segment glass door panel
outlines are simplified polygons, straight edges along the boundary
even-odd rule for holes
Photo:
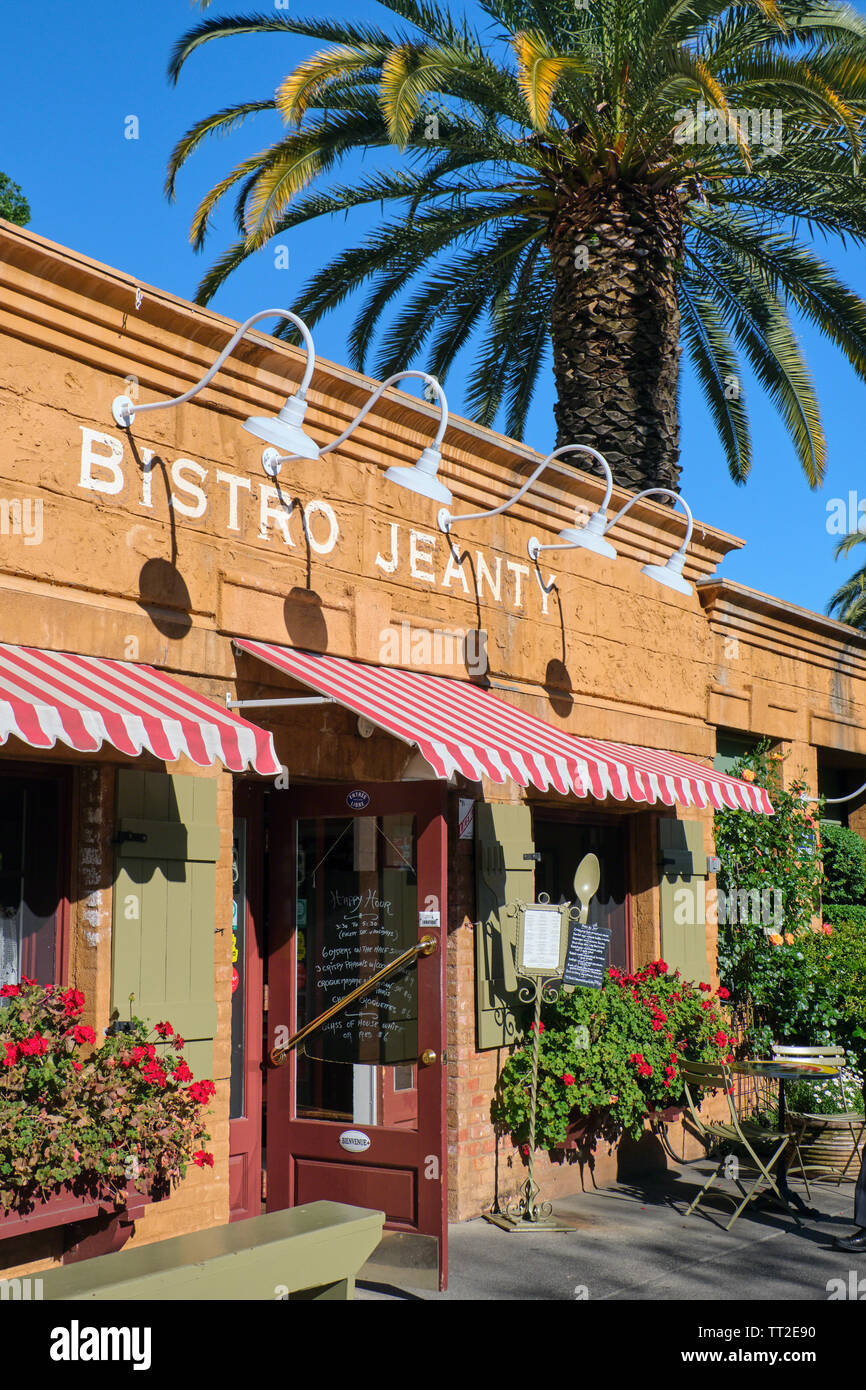
[[[415,818],[410,812],[377,816],[339,816],[299,819],[296,832],[297,1028],[317,1017],[411,946],[418,940],[417,848]],[[418,1057],[417,967],[413,964],[382,983],[313,1033],[296,1056],[296,1117],[366,1125],[393,1124],[394,1072],[401,1069],[397,1086],[406,1092],[406,1070]],[[417,1104],[403,1102],[399,1124],[415,1127]]]

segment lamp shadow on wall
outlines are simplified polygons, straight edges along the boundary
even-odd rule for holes
[[[186,636],[192,625],[191,609],[192,602],[188,587],[177,565],[176,519],[171,504],[171,492],[166,465],[160,457],[153,457],[149,465],[150,471],[162,479],[167,497],[171,554],[169,559],[154,557],[148,559],[142,567],[139,577],[139,604],[159,632],[170,640],[179,640]],[[134,459],[142,474],[146,468],[130,435],[129,440]]]
[[[139,604],[159,632],[170,640],[179,640],[186,636],[192,626],[191,609],[191,599],[187,585],[176,565],[171,561],[160,558],[151,558],[144,563],[139,576]]]
[[[283,614],[287,633],[293,646],[324,652],[328,646],[328,630],[321,596],[312,587],[312,549],[306,520],[303,500],[297,496],[288,496],[283,492],[278,479],[274,481],[279,502],[289,518],[297,506],[301,517],[301,531],[306,551],[305,586],[294,586],[285,598]]]
[[[476,564],[469,549],[458,552],[452,538],[448,537],[452,543],[451,548],[457,564],[462,568],[467,562],[472,579],[472,591],[475,595],[476,627],[464,633],[462,641],[462,660],[467,676],[472,683],[485,689],[489,689],[491,684],[488,671],[487,631],[482,627],[481,606]]]
[[[569,717],[574,707],[573,688],[572,681],[566,663],[566,642],[561,598],[558,588],[554,582],[550,590],[556,597],[559,613],[561,645],[561,657],[549,659],[545,673],[544,688],[553,711],[561,718]]]
[[[293,646],[323,652],[328,650],[328,631],[320,595],[311,589],[296,587],[290,590],[284,602],[284,617],[287,633]]]

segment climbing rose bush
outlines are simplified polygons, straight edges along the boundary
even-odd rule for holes
[[[122,1204],[128,1180],[154,1197],[164,1196],[184,1177],[189,1162],[212,1165],[213,1159],[201,1146],[210,1138],[203,1125],[203,1112],[216,1090],[211,1080],[196,1081],[183,1055],[184,1041],[167,1021],[156,1024],[153,1038],[144,1022],[134,1019],[129,1032],[109,1036],[98,1047],[94,1029],[79,1022],[86,1001],[82,991],[38,984],[24,977],[21,984],[0,987],[0,1069],[0,1210],[25,1210],[67,1183],[76,1191]]]
[[[659,959],[636,972],[627,974],[611,966],[601,991],[580,987],[543,1008],[539,1045],[539,1078],[536,1124],[536,1148],[553,1149],[564,1145],[573,1131],[580,1130],[580,1146],[590,1150],[599,1137],[613,1142],[624,1132],[639,1138],[648,1114],[685,1102],[679,1066],[681,1058],[715,1063],[732,1058],[733,1044],[725,1011],[726,989],[714,992],[708,982],[694,984]],[[515,1143],[528,1152],[532,1042],[531,1031],[512,1051],[502,1070],[492,1115],[500,1130],[511,1134]]]

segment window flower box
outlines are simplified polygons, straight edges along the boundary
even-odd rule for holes
[[[23,1209],[13,1209],[7,1212],[0,1211],[0,1241],[73,1223],[94,1220],[108,1214],[116,1216],[122,1224],[130,1225],[142,1216],[152,1198],[136,1189],[134,1183],[130,1182],[121,1198],[121,1205],[114,1204],[110,1198],[97,1198],[88,1190],[76,1191],[73,1185],[65,1185],[44,1199],[35,1198]]]

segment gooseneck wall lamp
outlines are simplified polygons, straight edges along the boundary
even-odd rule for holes
[[[391,376],[376,387],[356,417],[339,436],[318,451],[323,456],[338,447],[350,436],[387,389],[400,380],[411,378],[422,380],[436,395],[440,409],[440,421],[433,444],[424,448],[417,462],[410,466],[392,466],[385,472],[385,478],[411,491],[439,502],[450,503],[452,499],[450,492],[437,476],[441,457],[441,444],[448,425],[449,415],[447,400],[443,389],[435,377],[420,370],[405,370]],[[277,476],[283,463],[299,455],[297,450],[281,456],[278,450],[272,448],[264,451],[262,458],[263,467],[270,476]]]
[[[454,545],[451,535],[453,527],[460,523],[495,516],[505,512],[517,503],[531,488],[545,470],[551,468],[573,478],[573,471],[556,462],[559,457],[569,452],[580,452],[592,455],[606,470],[608,484],[602,508],[606,510],[611,494],[613,480],[608,466],[602,455],[591,447],[579,444],[562,446],[551,453],[541,462],[509,500],[499,506],[485,511],[452,516],[445,506],[439,512],[437,518],[438,525],[448,538],[453,553]]]
[[[662,584],[685,595],[690,595],[693,591],[691,584],[682,575],[686,554],[691,538],[694,524],[691,509],[683,497],[667,488],[648,488],[632,496],[614,517],[607,519],[607,509],[612,489],[612,481],[608,464],[603,460],[609,479],[607,492],[602,505],[584,526],[564,529],[556,542],[542,545],[534,535],[528,542],[529,558],[537,565],[541,553],[555,550],[585,548],[612,559],[616,558],[617,551],[604,537],[641,498],[658,495],[667,496],[684,509],[687,520],[684,538],[680,546],[664,565],[648,564],[642,567],[642,573]]]
[[[249,417],[244,423],[245,429],[266,442],[288,452],[290,457],[318,458],[320,449],[302,428],[307,405],[306,395],[315,367],[315,348],[310,330],[298,316],[286,309],[268,308],[253,315],[241,324],[211,367],[196,385],[178,397],[139,405],[126,396],[117,396],[112,405],[113,418],[122,428],[129,429],[137,415],[186,403],[208,385],[241,340],[255,323],[270,317],[280,316],[289,320],[297,327],[304,341],[307,355],[305,369],[300,386],[287,400],[277,416]]]

